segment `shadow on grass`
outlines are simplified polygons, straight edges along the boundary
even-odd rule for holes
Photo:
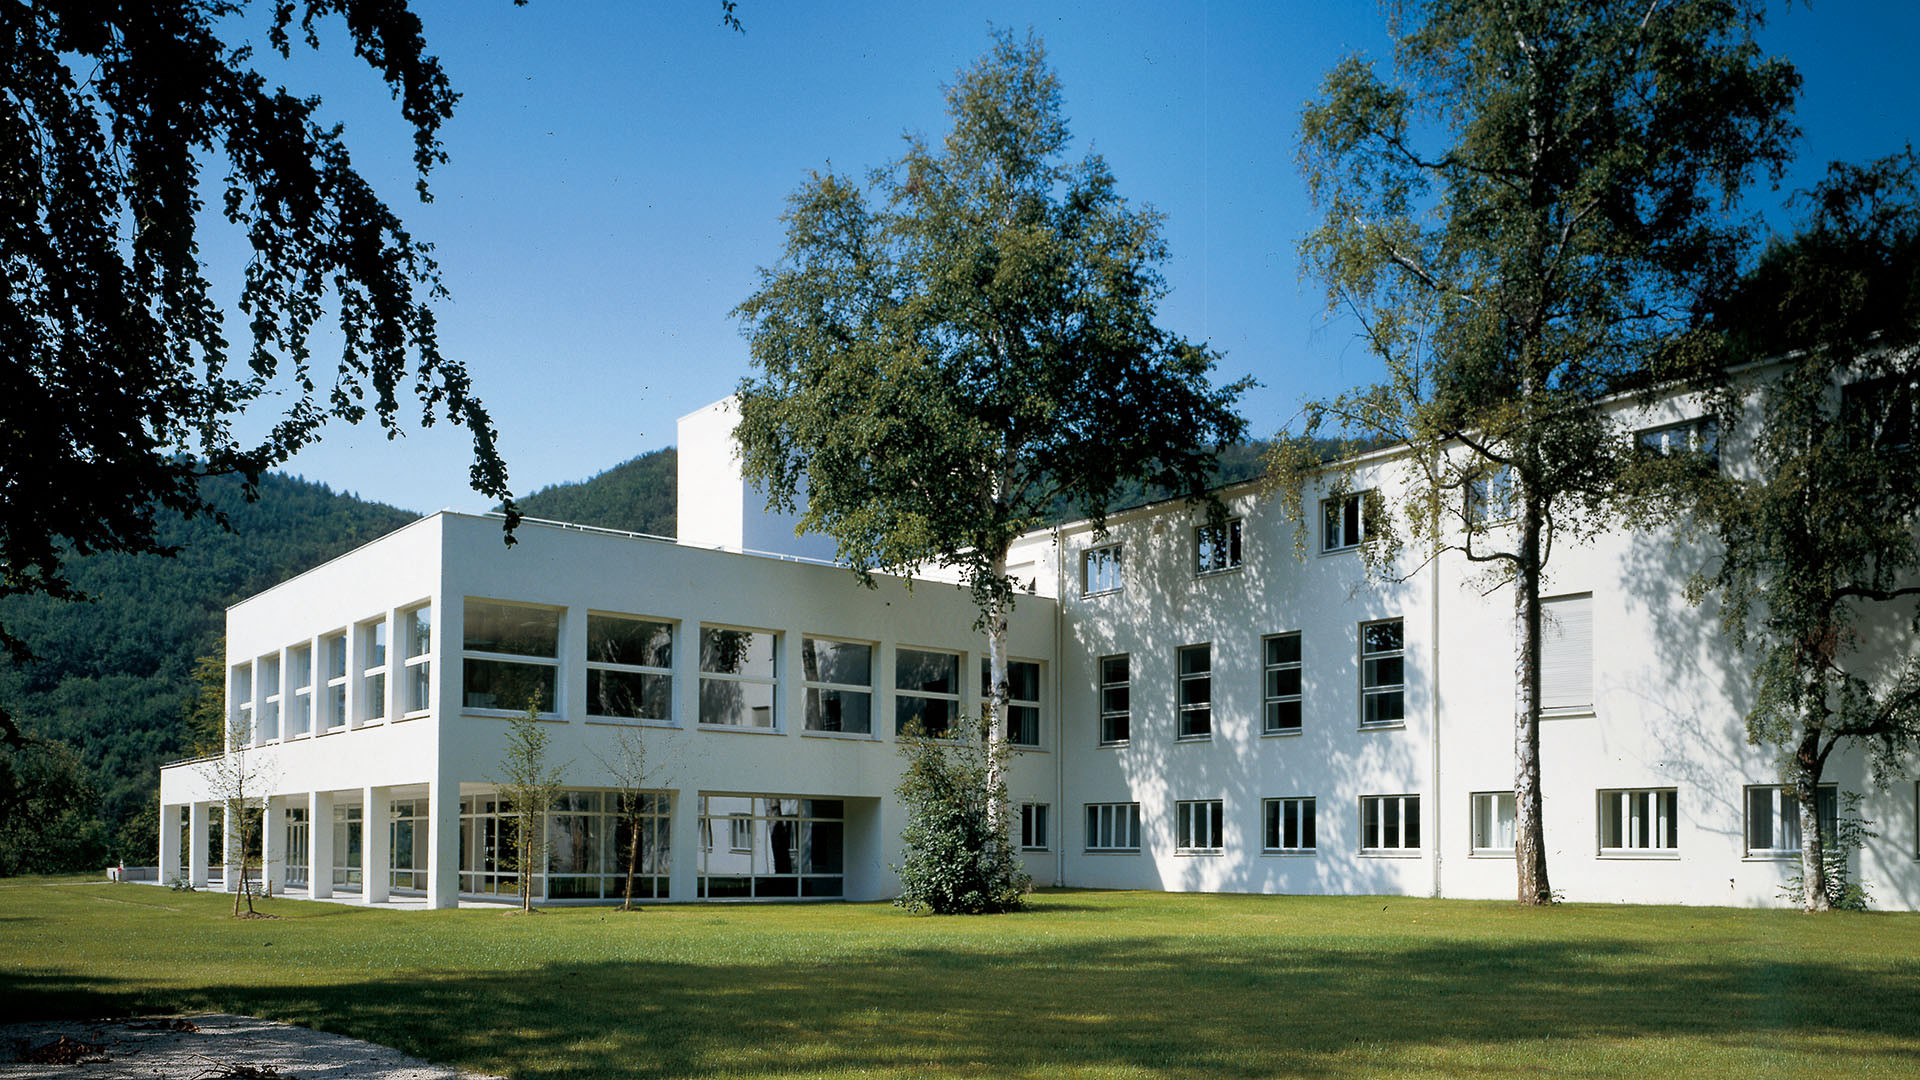
[[[1703,963],[1673,960],[1644,945],[1602,941],[1336,949],[1278,940],[1220,950],[1174,939],[1119,938],[1033,945],[1005,952],[927,947],[899,950],[877,960],[837,957],[816,963],[571,962],[482,977],[457,970],[307,987],[219,985],[168,995],[99,978],[17,969],[0,973],[0,997],[33,1016],[80,1016],[173,1010],[246,1012],[371,1039],[433,1060],[539,1078],[846,1072],[1058,1075],[1098,1069],[1233,1077],[1366,1075],[1383,1061],[1416,1062],[1556,1040],[1575,1042],[1680,1039],[1694,1047],[1819,1055],[1835,1074],[1851,1073],[1867,1057],[1895,1074],[1920,1072],[1920,993],[1910,970],[1869,971],[1825,962]]]

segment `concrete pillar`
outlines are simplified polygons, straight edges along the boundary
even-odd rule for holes
[[[428,801],[428,867],[427,898],[428,906],[434,908],[452,908],[458,906],[460,857],[460,799],[458,783],[440,779],[431,782]]]
[[[365,904],[383,903],[388,900],[391,880],[391,837],[392,819],[390,787],[367,787],[363,789],[362,812],[362,894]]]
[[[227,802],[223,804],[222,825],[224,881],[222,891],[233,892],[238,891],[241,882],[243,849],[240,836],[240,816],[244,809],[235,812],[235,803]]]
[[[180,806],[162,804],[159,814],[159,881],[164,885],[181,877],[183,870],[182,862]]]
[[[189,806],[188,869],[189,883],[196,888],[207,888],[209,876],[209,819],[210,803],[196,801]]]
[[[669,828],[670,841],[669,898],[680,903],[698,900],[698,870],[701,857],[698,794],[694,789],[681,789],[673,791]]]
[[[315,899],[332,897],[334,836],[334,798],[331,792],[316,791],[309,793],[309,897]]]
[[[280,799],[268,798],[265,803],[262,819],[262,869],[263,891],[269,895],[279,895],[284,892],[286,880],[286,810]]]

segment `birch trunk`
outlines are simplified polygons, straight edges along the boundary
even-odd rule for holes
[[[1523,492],[1519,566],[1515,595],[1516,649],[1515,668],[1515,855],[1518,899],[1521,904],[1539,905],[1553,902],[1544,847],[1543,804],[1540,782],[1540,663],[1542,635],[1540,594],[1541,512],[1530,492]]]
[[[1790,790],[1797,803],[1796,811],[1800,827],[1800,853],[1802,884],[1801,908],[1808,912],[1831,911],[1824,855],[1824,839],[1819,824],[1817,795],[1822,766],[1818,745],[1819,735],[1809,730],[1796,749]]]
[[[996,588],[993,600],[986,614],[989,692],[982,704],[983,741],[987,751],[987,789],[989,823],[997,835],[1003,835],[1007,827],[1005,808],[999,795],[1005,788],[1004,722],[1010,697],[1006,641],[1009,622],[1008,610],[1011,600],[1005,588]],[[1006,581],[1007,553],[1004,548],[995,555],[991,569],[996,581],[1002,583]]]

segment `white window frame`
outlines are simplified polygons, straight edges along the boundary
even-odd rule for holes
[[[935,733],[936,737],[942,737],[951,732],[951,723],[959,722],[962,715],[962,696],[960,692],[964,685],[965,654],[950,650],[912,646],[900,646],[895,648],[895,678],[892,699],[895,737],[903,736],[900,715],[900,705],[903,700],[910,699],[947,702],[950,707],[950,724],[948,732]],[[900,654],[908,652],[952,657],[953,661],[955,691],[950,693],[900,686],[901,671]]]
[[[1321,500],[1322,540],[1321,553],[1328,554],[1356,550],[1367,542],[1365,503],[1369,491],[1364,490],[1331,496]],[[1350,542],[1346,538],[1350,532],[1357,538]]]
[[[673,657],[681,644],[679,623],[670,619],[609,611],[589,610],[586,615],[588,622],[588,653],[585,664],[588,691],[582,702],[584,715],[596,723],[676,726],[676,708]],[[591,650],[593,620],[619,620],[665,627],[668,637],[666,665],[638,664],[595,659]],[[637,716],[620,716],[595,712],[591,683],[594,672],[629,674],[665,679],[667,683],[666,715],[657,717]]]
[[[254,722],[254,666],[252,660],[231,666],[228,678],[228,692],[234,705],[230,710],[230,725],[239,733],[240,737],[228,736],[229,745],[237,742],[243,745],[253,745],[259,742],[259,734]]]
[[[406,719],[425,715],[432,711],[436,691],[432,677],[432,658],[433,610],[430,602],[412,606],[401,613],[403,665],[401,685],[402,705],[401,718]]]
[[[308,737],[314,734],[313,684],[314,680],[314,651],[310,641],[288,648],[286,653],[288,674],[291,680],[297,677],[300,681],[292,684],[292,706],[285,718],[290,737]],[[297,663],[295,659],[305,653],[305,664]],[[294,731],[296,715],[299,730]]]
[[[783,636],[779,631],[763,628],[704,623],[699,626],[699,639],[695,644],[699,683],[702,687],[709,682],[728,682],[746,685],[763,685],[771,688],[769,696],[769,723],[765,725],[743,725],[708,720],[700,706],[704,701],[696,703],[697,725],[706,730],[782,733],[785,718],[781,704],[780,684],[784,673],[782,660]],[[751,675],[707,670],[702,659],[705,653],[704,639],[709,632],[733,632],[767,636],[771,638],[772,675]]]
[[[285,735],[282,724],[281,705],[283,699],[281,675],[284,667],[281,654],[276,652],[263,655],[255,662],[255,670],[261,673],[257,716],[264,742],[281,741]]]
[[[1595,649],[1593,593],[1587,592],[1541,598],[1541,709],[1543,714],[1554,716],[1591,716],[1595,709]],[[1584,645],[1577,637],[1584,630]]]
[[[342,629],[321,636],[322,648],[325,653],[327,702],[324,726],[316,723],[316,732],[331,732],[348,729],[352,720],[348,705],[348,684],[351,678],[350,631]],[[338,702],[338,723],[335,722],[335,702]]]
[[[880,649],[877,643],[822,635],[804,635],[802,641],[803,732],[817,735],[876,738],[875,723],[879,710],[875,682],[878,674]],[[868,681],[864,684],[844,683],[806,678],[805,655],[808,647],[816,642],[839,646],[856,646],[868,649]],[[848,696],[859,695],[867,700],[867,730],[863,732],[814,725],[816,716],[824,718],[825,708],[814,705],[816,693],[829,692]]]
[[[1100,681],[1098,692],[1098,728],[1096,734],[1099,745],[1105,747],[1129,746],[1131,739],[1131,667],[1130,654],[1120,653],[1099,657],[1097,675]],[[1125,678],[1119,681],[1108,681],[1108,662],[1116,660],[1123,666]],[[1108,691],[1121,691],[1126,696],[1126,708],[1112,708]],[[1116,719],[1126,726],[1126,736],[1121,738],[1109,738],[1113,731],[1113,723]]]
[[[1048,823],[1050,804],[1030,801],[1020,804],[1020,846],[1022,851],[1050,851]]]
[[[1363,795],[1360,800],[1360,852],[1364,855],[1403,855],[1421,851],[1424,843],[1419,794]],[[1374,811],[1369,829],[1369,809]],[[1413,843],[1407,843],[1410,832]],[[1398,819],[1390,825],[1389,818]]]
[[[1082,554],[1082,580],[1083,596],[1093,596],[1122,591],[1124,587],[1124,558],[1123,545],[1115,543],[1085,549]]]
[[[1262,849],[1264,854],[1311,854],[1317,852],[1317,823],[1316,800],[1311,796],[1287,796],[1264,799],[1262,805]],[[1286,812],[1290,806],[1295,812],[1291,837],[1287,827]]]
[[[1783,784],[1747,785],[1743,791],[1742,806],[1744,855],[1751,859],[1799,858],[1801,831],[1798,814],[1799,804]],[[1838,789],[1836,784],[1820,784],[1816,792],[1816,814],[1825,830],[1830,830],[1838,819]],[[1758,847],[1753,843],[1755,823],[1753,813],[1756,798],[1768,798],[1774,824],[1771,830],[1773,843]]]
[[[1660,457],[1678,457],[1683,455],[1697,458],[1717,469],[1719,464],[1718,425],[1716,417],[1703,415],[1675,422],[1637,430],[1635,434],[1635,447],[1638,452]]]
[[[1262,721],[1262,735],[1301,735],[1304,725],[1304,668],[1303,635],[1299,630],[1263,636],[1261,647],[1263,666],[1262,691],[1263,700]],[[1289,660],[1275,660],[1275,644],[1292,639],[1295,659]],[[1279,680],[1289,671],[1296,673],[1299,682],[1292,693],[1278,693]],[[1287,705],[1292,705],[1293,722],[1290,726],[1278,722]]]
[[[1207,800],[1182,800],[1175,803],[1175,852],[1182,855],[1219,854],[1224,850],[1224,801],[1219,799]]]
[[[1467,478],[1463,486],[1465,516],[1471,527],[1485,529],[1514,519],[1513,492],[1513,473],[1510,466],[1499,466],[1488,470],[1479,472]]]
[[[1359,727],[1370,730],[1401,728],[1405,726],[1406,706],[1406,669],[1405,624],[1404,618],[1396,617],[1360,623],[1358,629],[1360,700]],[[1400,632],[1400,648],[1369,650],[1367,631],[1373,626],[1398,625]],[[1368,662],[1397,659],[1401,662],[1401,681],[1397,683],[1381,682],[1370,682]],[[1400,702],[1399,717],[1387,720],[1369,720],[1369,703],[1375,699],[1383,699],[1396,696]]]
[[[1477,856],[1498,857],[1512,857],[1517,826],[1517,808],[1513,790],[1476,792],[1470,795],[1470,853]]]
[[[1213,736],[1212,716],[1213,712],[1211,688],[1213,672],[1211,642],[1181,646],[1176,649],[1176,740],[1183,742],[1209,741]],[[1185,658],[1193,653],[1206,657],[1206,669],[1188,673],[1185,668]],[[1188,702],[1189,686],[1204,684],[1206,699],[1201,702]],[[1204,730],[1194,731],[1195,726],[1204,723]]]
[[[1084,849],[1087,853],[1121,853],[1132,854],[1140,852],[1140,805],[1136,802],[1117,803],[1086,803]]]
[[[1678,855],[1677,788],[1604,789],[1598,792],[1599,851],[1602,856],[1652,857],[1673,857]]]
[[[1045,670],[1041,662],[1010,657],[1008,661],[1009,687],[1008,716],[1001,718],[1001,726],[1009,746],[1015,749],[1036,750],[1044,748],[1044,712],[1042,705]],[[1034,719],[1034,738],[1031,742],[1015,740],[1012,729],[1013,709],[1031,709]],[[1030,699],[1012,696],[1013,688],[1018,684],[1012,677],[1012,668],[1018,664],[1034,668],[1033,690],[1035,696]],[[982,702],[990,699],[992,693],[989,657],[981,657]]]
[[[1207,523],[1196,526],[1194,532],[1195,576],[1207,576],[1238,570],[1243,564],[1243,523],[1241,517],[1227,518],[1218,525]]]
[[[537,715],[542,718],[561,719],[562,697],[566,692],[560,656],[566,649],[568,610],[562,606],[506,600],[489,597],[466,597],[463,606],[467,608],[477,604],[551,612],[555,615],[555,654],[551,657],[517,653],[496,652],[466,648],[465,613],[463,609],[462,637],[461,711],[481,715],[509,715],[524,714],[524,709],[466,705],[466,660],[549,668],[553,670],[554,700],[542,702]]]
[[[389,708],[390,688],[388,678],[391,658],[387,616],[382,616],[358,624],[356,636],[358,643],[358,669],[356,673],[361,689],[358,699],[359,705],[357,723],[364,725],[385,722]]]

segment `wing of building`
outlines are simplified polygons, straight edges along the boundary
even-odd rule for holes
[[[228,612],[229,719],[248,745],[253,798],[265,802],[265,871],[279,891],[381,902],[412,893],[432,907],[514,892],[496,791],[508,721],[537,699],[568,789],[548,816],[549,856],[534,893],[552,903],[619,898],[626,841],[608,763],[623,734],[640,736],[652,768],[639,895],[662,900],[891,897],[900,849],[898,732],[912,718],[936,727],[979,706],[984,648],[968,593],[950,582],[882,579],[870,590],[830,562],[831,547],[762,512],[731,454],[731,412],[723,402],[681,420],[679,541],[530,521],[507,548],[496,518],[439,512],[236,605]],[[1453,555],[1405,565],[1394,582],[1365,572],[1365,499],[1309,491],[1304,552],[1279,502],[1253,483],[1224,490],[1225,525],[1178,501],[1025,537],[1009,562],[1027,587],[1012,616],[1011,784],[1019,846],[1036,881],[1070,886],[1236,892],[1512,897],[1514,650],[1511,594]],[[1667,536],[1620,530],[1553,555],[1543,670],[1545,831],[1553,884],[1568,900],[1775,906],[1798,864],[1797,820],[1779,785],[1772,753],[1745,738],[1749,662],[1681,592],[1698,551]],[[1863,754],[1845,751],[1825,771],[1836,791],[1858,792],[1874,833],[1853,866],[1880,907],[1920,908],[1920,769],[1884,790],[1869,781]],[[163,769],[161,880],[235,879],[208,856],[224,790],[208,761]],[[1654,439],[1699,431],[1682,399],[1634,418]],[[1391,452],[1361,464],[1361,488],[1398,483]],[[1889,658],[1916,648],[1903,624],[1869,628]]]

